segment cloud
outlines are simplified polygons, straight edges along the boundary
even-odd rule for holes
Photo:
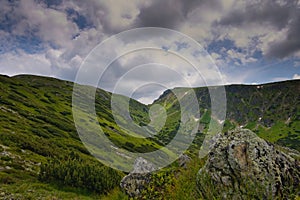
[[[26,1],[20,1],[19,6],[15,7],[15,11],[14,11],[16,15],[22,16],[22,20],[19,21],[11,32],[14,35],[25,35],[32,34],[45,42],[49,42],[50,44],[54,45],[58,48],[67,48],[71,46],[72,40],[74,36],[79,32],[78,28],[74,22],[68,20],[66,13],[54,9],[50,9],[42,5],[44,4],[38,4],[32,0]]]
[[[226,58],[231,59],[229,62],[236,62],[236,65],[244,65],[252,62],[256,62],[258,60],[252,57],[248,57],[247,54],[240,52],[237,51],[233,49],[231,49],[227,51],[228,57]]]
[[[214,26],[220,28],[224,34],[220,34],[229,36],[239,47],[245,47],[250,45],[252,37],[256,37],[260,42],[258,49],[261,50],[266,57],[275,58],[283,58],[292,56],[300,50],[300,41],[299,37],[300,31],[300,15],[298,1],[296,0],[286,1],[260,0],[258,1],[243,1],[236,5],[226,14],[221,19],[214,21]]]
[[[96,79],[100,78],[100,81],[96,83],[101,88],[123,95],[130,96],[137,89],[142,86],[155,83],[164,87],[158,91],[156,87],[150,87],[154,90],[149,93],[149,86],[147,91],[141,90],[136,93],[138,99],[145,101],[151,97],[156,99],[166,88],[183,87],[193,87],[211,85],[220,85],[220,75],[215,67],[206,53],[201,51],[200,47],[188,43],[188,40],[180,35],[174,35],[174,32],[170,32],[157,36],[160,30],[156,31],[151,30],[151,32],[144,31],[139,33],[131,34],[127,37],[123,37],[119,36],[111,40],[99,49],[95,49],[85,62],[82,69],[86,69],[79,79],[83,83],[91,85],[95,84],[93,77]],[[113,58],[117,58],[113,63],[107,66]],[[193,62],[196,66],[192,66],[188,61]],[[103,73],[101,77],[96,77]],[[123,55],[118,58],[119,55]]]
[[[106,17],[104,29],[109,28],[107,29],[111,31],[110,33],[117,33],[124,30],[128,29],[129,27],[133,27],[136,18],[140,13],[139,6],[145,1],[139,0],[124,1],[122,0],[116,0],[115,2],[114,0],[114,5],[113,7],[110,1],[103,1],[104,6],[105,4],[106,12]]]
[[[54,76],[53,72],[51,68],[51,64],[44,54],[28,54],[23,51],[20,51],[16,52],[12,52],[1,54],[0,55],[0,70],[1,74],[5,74],[11,76],[19,74],[33,74],[37,75]]]
[[[170,1],[172,0],[160,1],[156,0],[151,4],[140,8],[140,12],[137,19],[137,26],[142,27],[156,27],[175,28],[182,21],[184,20],[184,16],[182,10],[182,5],[180,1]]]
[[[166,0],[162,1],[158,0],[154,0],[151,4],[147,3],[140,6],[140,11],[136,21],[136,27],[161,27],[174,29],[178,30],[182,23],[186,23],[189,17],[188,15],[194,10],[201,8],[202,11],[205,11],[205,9],[211,9],[220,7],[220,2],[216,0],[191,0],[187,1],[181,0]]]
[[[271,81],[274,82],[279,82],[289,80],[289,77],[275,77],[274,79],[273,77]]]
[[[296,74],[294,74],[292,78],[293,79],[300,79],[300,75]]]
[[[300,7],[297,11],[297,17],[293,18],[289,24],[289,27],[285,38],[279,41],[276,41],[270,44],[269,52],[268,52],[267,56],[269,56],[279,58],[283,58],[294,55],[300,51],[300,36],[299,38],[300,32]]]
[[[50,68],[55,76],[66,79],[74,80],[76,72],[82,61],[90,51],[93,48],[107,36],[105,34],[101,26],[95,26],[82,28],[78,22],[73,20],[80,15],[89,22],[94,23],[85,12],[80,12],[80,6],[68,1],[45,1],[47,2],[39,1],[29,0],[27,1],[18,1],[12,2],[6,1],[0,9],[2,10],[0,19],[6,19],[1,21],[0,30],[1,37],[0,42],[1,49],[0,53],[6,54],[17,55],[21,52],[22,60],[29,59],[26,63],[30,63],[30,59],[35,56],[40,57],[41,55],[51,64]],[[15,64],[10,67],[16,69],[9,69],[9,73],[17,73],[19,69],[21,74],[27,70],[20,70]],[[38,73],[39,73],[40,64],[28,66],[28,73],[35,73],[30,69],[35,66]],[[44,76],[50,74],[45,72]],[[73,12],[68,12],[70,8]],[[75,12],[77,9],[80,13]],[[3,62],[7,61],[3,58]],[[98,8],[96,5],[94,9]],[[74,13],[77,13],[75,17]]]
[[[247,1],[243,2],[242,8],[241,10],[239,6],[233,7],[232,11],[230,12],[220,20],[217,22],[221,25],[229,26],[228,25],[237,27],[241,27],[249,25],[249,23],[262,24],[262,25],[269,24],[279,29],[279,30],[283,28],[287,25],[290,18],[291,12],[294,8],[297,3],[297,0],[282,1],[264,0],[260,0],[258,1]]]

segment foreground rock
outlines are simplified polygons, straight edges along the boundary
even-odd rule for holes
[[[202,195],[206,199],[214,198],[229,199],[264,199],[289,198],[292,194],[300,192],[300,171],[299,162],[290,156],[278,150],[271,144],[260,138],[254,133],[249,130],[242,129],[238,129],[229,133],[219,134],[214,137],[208,159],[205,165],[198,173],[198,187]]]
[[[191,162],[191,158],[187,155],[185,154],[181,154],[179,158],[178,157],[178,161],[179,167],[182,167],[186,169],[189,162],[190,163]]]
[[[134,170],[122,179],[120,185],[123,190],[131,197],[136,197],[140,196],[141,192],[144,188],[151,180],[151,172],[156,170],[153,164],[144,159],[140,157],[136,159],[134,166]]]

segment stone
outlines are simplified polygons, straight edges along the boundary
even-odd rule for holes
[[[154,165],[143,158],[142,157],[138,157],[135,161],[134,166],[134,168],[132,172],[130,173],[141,174],[149,173],[156,170],[155,166]]]
[[[179,158],[178,159],[179,168],[180,167],[186,168],[188,163],[192,160],[191,159],[188,155],[184,154],[181,154]]]
[[[5,166],[5,169],[9,170],[12,169],[10,166]]]
[[[210,152],[204,167],[199,170],[197,178],[197,182],[199,190],[205,198],[210,198],[207,194],[207,190],[209,186],[213,186],[217,196],[216,198],[244,199],[249,197],[261,199],[272,198],[287,198],[291,192],[296,193],[300,191],[300,163],[291,156],[276,149],[274,145],[260,138],[250,130],[239,128],[233,131],[225,133],[220,133],[214,136],[213,142],[210,147]]]
[[[138,197],[140,196],[142,191],[149,182],[150,184],[151,178],[151,172],[156,170],[155,166],[151,163],[144,159],[144,158],[139,157],[135,160],[133,172],[131,172],[121,180],[120,187],[131,197]]]

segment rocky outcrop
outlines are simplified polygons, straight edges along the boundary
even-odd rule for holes
[[[151,172],[156,170],[155,169],[154,165],[143,158],[139,157],[140,158],[137,158],[134,164],[134,168],[132,172],[131,172],[121,180],[120,187],[131,197],[137,197],[141,195],[141,192],[144,188],[151,180]]]
[[[292,194],[299,192],[300,176],[300,171],[299,162],[287,154],[276,149],[275,146],[258,137],[255,133],[245,129],[236,129],[234,131],[222,134],[220,133],[213,137],[207,162],[204,166],[198,173],[198,187],[203,197],[207,198],[236,199],[249,199],[249,197],[256,199],[266,199],[287,198]]]

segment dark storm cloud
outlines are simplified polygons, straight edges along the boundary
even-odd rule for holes
[[[233,10],[226,15],[220,20],[215,22],[214,25],[217,26],[219,25],[227,27],[231,26],[243,28],[250,24],[270,25],[278,31],[285,29],[289,30],[287,36],[283,41],[276,41],[270,44],[269,45],[269,49],[266,53],[266,57],[271,57],[282,58],[293,55],[295,53],[300,50],[300,19],[299,15],[300,11],[299,9],[298,0],[291,0],[282,2],[270,0],[264,1],[266,0],[255,3],[246,3],[245,9]]]
[[[170,0],[163,1],[157,0],[159,1],[154,1],[154,3],[148,7],[141,8],[137,23],[139,27],[158,27],[171,28],[175,28],[179,22],[183,20],[184,18],[182,11],[182,6],[180,1],[176,1]]]
[[[289,28],[287,36],[283,41],[281,41],[270,44],[270,49],[267,55],[269,57],[273,57],[282,58],[293,55],[295,53],[300,51],[300,14],[299,12],[298,16],[293,19],[289,26]]]
[[[136,23],[136,27],[160,27],[176,29],[179,24],[184,22],[189,12],[196,8],[202,7],[219,8],[221,5],[220,1],[216,0],[190,0],[186,1],[182,0],[154,0],[151,5],[144,7],[140,7],[140,13],[137,18]]]

